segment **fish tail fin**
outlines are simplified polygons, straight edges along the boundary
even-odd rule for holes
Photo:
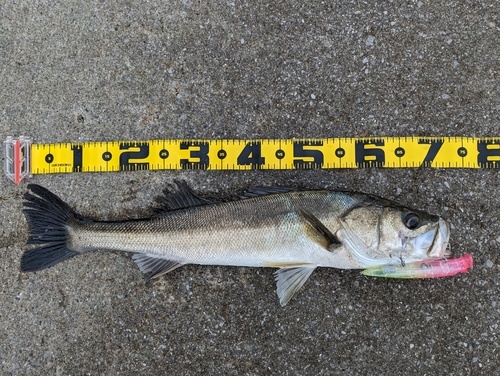
[[[27,188],[33,192],[24,194],[23,211],[29,227],[30,233],[27,244],[35,244],[39,245],[38,247],[25,251],[21,259],[21,270],[32,272],[39,271],[52,266],[69,258],[80,253],[68,248],[67,236],[71,220],[85,220],[80,215],[75,212],[63,201],[57,196],[45,188],[35,184],[29,184]]]

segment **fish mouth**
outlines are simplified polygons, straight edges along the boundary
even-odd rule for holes
[[[449,239],[450,235],[450,227],[448,222],[440,217],[439,222],[439,237],[437,245],[439,249],[439,253],[441,257],[449,258],[453,257],[453,252],[450,247]],[[429,256],[433,256],[430,253]]]
[[[444,248],[442,251],[445,258],[452,258],[454,255],[453,249],[452,251],[449,241],[450,233],[450,226],[448,222],[440,218],[440,228],[441,235],[444,240],[442,246]],[[442,225],[441,223],[442,221],[443,223]]]
[[[424,260],[425,257],[430,258],[450,258],[454,255],[449,246],[449,240],[450,230],[448,222],[441,218],[439,218],[438,226],[427,232],[410,240],[411,243],[415,250],[416,254],[421,255]]]

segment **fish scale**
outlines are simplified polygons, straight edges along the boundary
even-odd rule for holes
[[[169,212],[154,218],[124,222],[108,222],[72,223],[69,234],[72,249],[79,252],[96,249],[118,250],[132,252],[141,252],[184,263],[243,266],[261,266],[282,261],[309,263],[314,261],[314,250],[321,253],[325,251],[304,235],[304,222],[296,212],[296,207],[306,207],[319,218],[333,226],[338,227],[330,213],[345,211],[349,204],[355,203],[350,197],[339,194],[333,196],[325,192],[317,192],[291,193],[286,196],[274,195],[222,203],[218,205],[196,207]]]

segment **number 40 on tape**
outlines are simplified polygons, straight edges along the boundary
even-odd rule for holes
[[[85,172],[106,172],[130,170],[175,170],[190,169],[213,170],[240,170],[269,169],[278,170],[301,169],[377,168],[414,168],[419,167],[442,168],[500,168],[500,137],[475,138],[471,137],[409,137],[322,138],[288,139],[220,140],[169,139],[165,140],[92,142],[72,143],[33,144],[30,137],[7,137],[5,144],[5,174],[17,184],[33,174],[43,174]]]

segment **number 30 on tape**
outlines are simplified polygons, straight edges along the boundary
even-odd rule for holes
[[[83,172],[105,172],[129,170],[166,170],[199,169],[205,170],[304,169],[369,168],[403,168],[420,167],[443,168],[500,168],[500,137],[481,138],[461,137],[385,137],[300,139],[210,140],[165,140],[35,144],[28,137],[8,138],[5,142],[6,148],[5,169],[8,176],[17,183],[30,174],[41,174]]]

